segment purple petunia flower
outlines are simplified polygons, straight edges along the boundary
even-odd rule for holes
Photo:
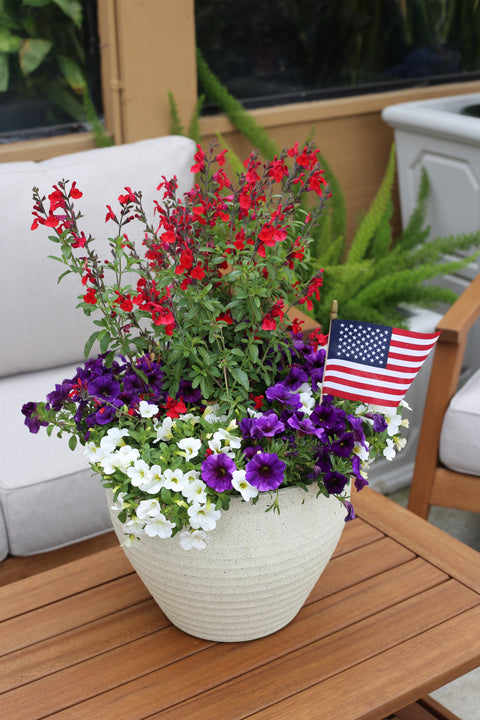
[[[48,426],[48,422],[42,421],[34,415],[37,407],[37,403],[33,402],[28,402],[23,405],[21,412],[25,415],[25,419],[24,423],[28,428],[30,432],[36,434],[39,430],[41,426]]]
[[[293,391],[297,390],[302,384],[308,382],[309,379],[307,373],[301,368],[293,366],[290,371],[282,383],[288,390]]]
[[[363,418],[351,415],[348,415],[347,418],[352,428],[355,441],[363,444],[365,441],[365,435],[363,429]]]
[[[201,467],[202,480],[210,487],[219,492],[223,492],[232,489],[232,484],[233,472],[237,469],[233,460],[223,452],[216,454],[212,454],[203,461]]]
[[[266,390],[266,397],[271,401],[275,401],[288,406],[295,410],[300,409],[301,403],[299,396],[290,392],[282,383],[278,383]]]
[[[289,426],[299,431],[309,435],[315,435],[319,440],[326,441],[326,432],[324,428],[316,428],[309,417],[301,419],[294,415],[287,421]]]
[[[275,412],[272,411],[257,418],[253,419],[251,430],[251,435],[253,438],[270,437],[285,431],[285,424],[279,420]]]
[[[252,485],[256,487],[262,492],[276,489],[282,484],[284,477],[285,463],[279,459],[275,453],[264,453],[260,452],[255,455],[246,466],[246,480]]]
[[[331,471],[325,474],[324,483],[325,487],[329,493],[334,494],[338,494],[342,493],[345,487],[348,483],[348,478],[342,474],[336,471]]]
[[[373,427],[375,432],[384,432],[387,428],[387,423],[385,418],[383,415],[376,413],[366,413],[364,417],[370,418],[373,422]]]
[[[340,457],[349,457],[352,455],[355,443],[353,433],[346,432],[341,434],[337,440],[331,443],[331,452]]]
[[[243,438],[251,438],[252,436],[253,418],[244,418],[240,421],[239,426]]]
[[[120,384],[115,380],[113,376],[109,374],[105,374],[94,379],[88,384],[89,395],[96,398],[111,400],[117,398],[120,393]]]
[[[347,501],[342,502],[347,510],[347,514],[345,518],[345,522],[347,522],[355,518],[355,515],[354,508],[351,502]]]

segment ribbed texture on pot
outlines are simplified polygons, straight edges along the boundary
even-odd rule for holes
[[[344,527],[345,507],[334,498],[316,497],[315,489],[306,491],[296,487],[281,490],[279,496],[280,514],[265,510],[272,500],[268,493],[261,497],[255,507],[234,497],[227,512],[223,512],[207,548],[200,551],[180,548],[178,537],[169,539],[145,538],[124,550],[133,567],[161,609],[174,625],[191,635],[216,641],[244,641],[268,635],[289,623],[301,608],[335,549]],[[121,543],[125,538],[116,511],[112,511],[112,520]]]

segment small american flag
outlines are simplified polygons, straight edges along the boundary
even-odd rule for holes
[[[441,333],[419,333],[365,322],[334,319],[331,323],[328,352],[324,373],[323,393],[376,405],[396,407],[403,398]]]

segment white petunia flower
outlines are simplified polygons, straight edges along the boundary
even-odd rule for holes
[[[149,465],[142,459],[139,459],[135,461],[134,465],[127,468],[126,473],[130,479],[132,484],[136,487],[140,487],[144,485],[148,485],[151,478]]]
[[[354,447],[353,452],[357,455],[358,455],[361,461],[368,461],[369,457],[369,451],[367,446],[366,448],[363,444],[357,441],[354,443]],[[367,445],[368,446],[368,443],[366,443]]]
[[[176,425],[171,417],[167,417],[163,419],[162,423],[155,426],[155,429],[157,433],[157,439],[153,442],[167,441],[171,440],[173,436],[172,429]]]
[[[125,445],[114,452],[102,459],[100,463],[105,474],[113,474],[118,469],[124,471],[137,460],[140,454],[138,449]]]
[[[401,436],[397,436],[393,438],[395,445],[397,451],[400,451],[406,446],[407,442],[406,438],[400,437]]]
[[[315,399],[311,392],[302,392],[299,394],[300,402],[302,403],[302,407],[299,409],[309,416],[313,411],[315,407],[316,403]]]
[[[185,458],[187,462],[192,458],[198,457],[198,452],[201,446],[201,440],[197,438],[190,437],[188,438],[183,438],[176,443],[178,447],[185,452]]]
[[[180,546],[185,550],[195,549],[200,550],[204,549],[210,541],[212,539],[202,530],[192,530],[194,531],[183,530],[179,535]]]
[[[155,416],[159,411],[158,406],[152,403],[148,403],[147,401],[142,400],[139,404],[139,413],[142,418],[150,418]]]
[[[148,482],[138,487],[143,491],[152,494],[156,494],[165,485],[161,469],[159,465],[153,465],[150,469],[149,477]]]
[[[153,499],[142,500],[139,504],[136,511],[136,515],[140,520],[144,520],[153,518],[158,517],[161,513],[161,508],[158,500],[151,498]]]
[[[201,529],[207,531],[211,531],[215,529],[217,520],[221,517],[221,512],[212,508],[208,509],[206,505],[201,505],[193,504],[188,509],[188,513],[190,520],[190,525],[195,529]]]
[[[394,459],[396,453],[393,440],[389,438],[387,438],[387,445],[386,447],[383,451],[383,455],[384,455],[386,459],[390,461]]]
[[[138,537],[142,537],[144,534],[144,524],[143,520],[139,519],[138,517],[134,517],[126,522],[123,526],[123,530],[124,534],[131,535]]]
[[[232,473],[232,484],[235,489],[242,495],[243,500],[247,502],[258,495],[258,489],[246,481],[246,470],[237,470]]]
[[[227,429],[221,428],[215,432],[213,436],[213,440],[218,440],[222,442],[225,448],[230,449],[239,449],[241,446],[241,438],[235,435],[232,435]]]
[[[163,474],[164,484],[165,488],[175,491],[182,492],[188,481],[181,469],[178,468],[174,470],[166,469]]]
[[[183,496],[188,500],[194,503],[201,504],[205,504],[207,500],[206,488],[206,484],[202,480],[198,479],[194,479],[189,481],[182,490]]]
[[[170,521],[161,513],[157,517],[147,519],[144,530],[146,535],[150,537],[155,537],[166,538],[171,537],[173,528],[175,528],[175,524]]]
[[[106,451],[101,447],[96,445],[92,441],[88,441],[85,446],[83,452],[87,459],[91,463],[98,463],[106,457],[111,451]]]
[[[129,432],[128,429],[110,428],[105,436],[101,439],[100,443],[100,447],[107,452],[112,452],[120,445],[124,444],[123,437],[128,436]]]

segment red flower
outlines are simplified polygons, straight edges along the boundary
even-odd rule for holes
[[[84,302],[88,304],[92,304],[93,305],[97,303],[97,300],[95,288],[89,287],[86,293],[83,297]]]
[[[108,205],[106,206],[108,211],[106,216],[105,218],[105,222],[109,221],[107,220],[112,220],[116,221],[116,217],[110,205]]]
[[[72,184],[69,194],[69,196],[73,199],[78,199],[82,197],[83,193],[77,188],[76,187],[76,182],[75,180]]]
[[[195,164],[190,167],[191,173],[196,173],[200,172],[204,169],[205,165],[204,158],[205,160],[205,154],[202,149],[200,145],[197,145],[198,151],[194,156]]]
[[[184,403],[182,398],[176,400],[168,396],[166,406],[164,406],[166,409],[166,416],[174,419],[178,418],[181,414],[185,414],[188,410]]]

